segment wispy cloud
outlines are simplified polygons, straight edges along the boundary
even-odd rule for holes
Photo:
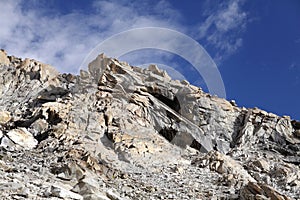
[[[213,47],[216,51],[214,58],[215,60],[220,61],[225,58],[236,52],[238,48],[242,46],[243,38],[242,40],[241,34],[246,28],[247,22],[248,24],[247,14],[241,7],[245,1],[237,0],[231,0],[224,3],[222,0],[219,4],[214,1],[214,5],[211,5],[211,2],[207,2],[203,14],[206,18],[204,22],[200,24],[198,29],[197,36],[200,39],[206,41],[208,45]]]
[[[96,45],[114,34],[133,28],[150,26],[171,28],[188,34],[193,33],[196,28],[198,30],[195,39],[203,40],[209,45],[213,46],[216,51],[214,58],[221,60],[222,58],[232,54],[242,45],[242,38],[239,33],[246,28],[247,20],[247,15],[241,8],[242,2],[238,0],[232,0],[227,3],[220,3],[218,7],[208,9],[209,4],[204,11],[205,21],[199,25],[187,27],[179,23],[183,17],[178,10],[174,9],[168,1],[162,0],[154,2],[149,0],[144,1],[108,0],[93,1],[89,7],[89,13],[81,10],[75,10],[70,12],[64,13],[44,5],[40,2],[35,0],[20,0],[10,1],[0,0],[0,48],[6,49],[9,54],[13,54],[17,56],[34,58],[58,67],[61,72],[76,72],[80,64],[85,57]],[[159,60],[153,60],[153,62],[161,62],[166,64],[171,60],[169,56],[163,56],[164,62]],[[136,63],[143,58],[130,59]],[[152,55],[152,58],[159,57]]]
[[[4,1],[0,0],[0,24],[1,28],[0,35],[0,48],[6,49],[10,54],[14,54],[18,56],[34,58],[51,64],[58,67],[61,71],[68,72],[76,72],[80,64],[86,55],[93,47],[106,38],[116,33],[132,28],[148,26],[160,26],[172,28],[179,27],[174,16],[181,17],[166,1],[160,1],[149,11],[150,2],[146,1],[142,3],[135,3],[124,1],[112,1],[108,0],[102,1],[95,1],[91,7],[90,13],[87,14],[83,12],[75,11],[65,14],[59,12],[54,10],[50,12],[39,3],[35,1]]]

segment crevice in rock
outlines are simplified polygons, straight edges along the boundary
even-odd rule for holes
[[[68,94],[69,92],[69,91],[61,87],[49,86],[51,87],[47,88],[39,93],[41,95],[49,96],[54,95],[61,98],[62,97]]]
[[[37,95],[38,98],[37,98],[31,102],[29,106],[31,107],[35,107],[41,104],[48,102],[55,102],[57,98],[62,98],[69,94],[70,92],[70,91],[61,87],[60,87],[51,86],[39,92]]]
[[[195,149],[199,151],[200,151],[200,150],[202,146],[199,142],[194,139],[191,145],[190,146],[190,147]]]
[[[162,94],[161,93],[160,89],[158,88],[153,89],[152,87],[148,87],[147,89],[150,94],[162,102],[175,111],[179,113],[181,108],[180,103],[177,97],[175,96],[173,97],[175,98],[171,99],[167,97]]]
[[[173,100],[166,97],[161,94],[155,93],[151,93],[151,95],[152,95],[162,102],[175,111],[179,113],[181,106],[180,108],[180,104],[176,96],[175,96]]]
[[[14,122],[15,127],[28,127],[37,120],[37,119],[42,118],[42,114],[40,113],[37,114],[33,116],[28,119],[24,120],[19,120]],[[23,118],[25,118],[24,116]]]
[[[293,120],[291,123],[292,123],[293,128],[297,130],[300,129],[300,121]]]
[[[236,118],[234,122],[234,132],[233,132],[230,144],[230,147],[233,148],[236,146],[239,139],[242,135],[241,135],[242,133],[241,132],[243,128],[247,122],[246,119],[246,115],[247,117],[246,113],[241,112]]]
[[[173,127],[166,128],[168,127],[165,127],[159,131],[159,134],[163,136],[165,138],[170,142],[173,140],[176,135],[178,131],[172,128]]]
[[[49,137],[49,133],[50,131],[49,130],[44,132],[40,134],[38,134],[38,135],[34,137],[38,142],[39,143],[44,140],[45,140]]]
[[[48,113],[48,117],[47,122],[51,125],[56,125],[62,121],[62,120],[59,115],[56,111],[53,111],[49,109],[46,111]]]
[[[108,139],[109,141],[114,142],[113,139],[113,133],[109,132],[108,129],[109,128],[106,128],[104,134]]]

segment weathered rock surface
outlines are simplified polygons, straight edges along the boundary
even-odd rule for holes
[[[286,116],[280,117],[257,108],[249,109],[237,107],[234,101],[230,102],[208,94],[184,81],[172,80],[164,71],[151,64],[148,69],[142,69],[99,55],[88,67],[89,71],[81,71],[80,75],[60,74],[52,67],[31,59],[22,59],[6,55],[5,51],[0,52],[0,199],[161,199],[296,199],[300,197],[300,173],[299,169],[300,157],[300,122]]]

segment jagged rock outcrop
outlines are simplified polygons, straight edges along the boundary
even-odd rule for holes
[[[171,80],[167,73],[152,65],[147,69],[137,68],[123,62],[100,55],[88,66],[88,71],[81,71],[80,75],[60,74],[52,67],[31,59],[22,59],[6,55],[5,51],[0,51],[0,195],[2,199],[185,199],[297,199],[300,195],[299,151],[300,147],[300,122],[286,116],[280,117],[257,108],[249,109],[237,107],[235,103],[208,94],[185,81]]]

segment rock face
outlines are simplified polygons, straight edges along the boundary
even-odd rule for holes
[[[257,108],[249,109],[237,107],[235,103],[209,95],[186,81],[173,81],[165,72],[152,65],[147,69],[142,69],[99,55],[88,67],[89,71],[81,71],[80,75],[60,74],[52,67],[30,59],[24,60],[8,55],[2,50],[0,57],[0,199],[172,199],[296,199],[300,197],[300,172],[299,168],[300,158],[300,123],[285,116],[280,117]]]

